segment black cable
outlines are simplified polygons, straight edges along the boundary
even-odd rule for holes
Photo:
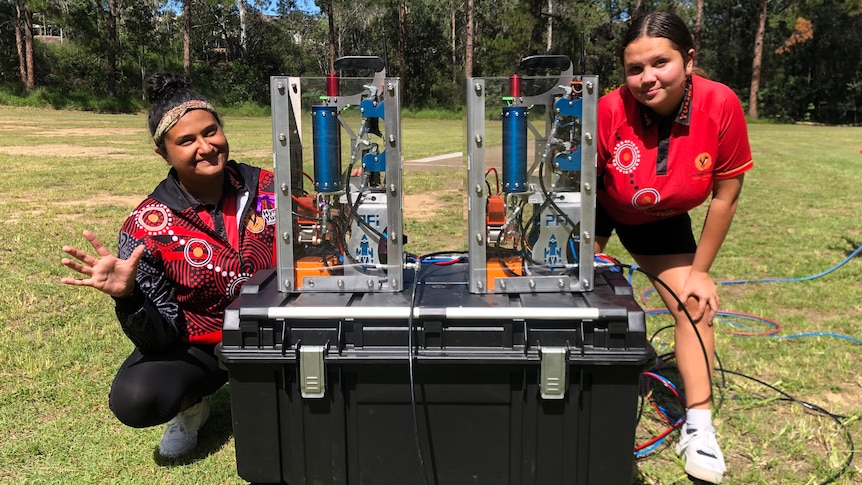
[[[421,469],[423,484],[428,485],[427,470],[424,460],[419,427],[418,412],[415,391],[414,351],[413,338],[414,329],[413,323],[414,311],[416,303],[416,299],[417,289],[421,283],[420,276],[422,264],[422,260],[441,255],[459,255],[459,260],[463,260],[465,251],[436,251],[438,252],[427,253],[416,258],[416,265],[414,269],[414,281],[411,293],[407,326],[408,326],[408,367],[413,428],[418,461]],[[436,471],[432,469],[432,473],[434,476],[434,483],[437,483]]]
[[[818,485],[827,485],[833,483],[847,471],[852,463],[852,459],[855,454],[855,445],[848,426],[843,420],[847,420],[847,416],[835,414],[815,404],[797,398],[757,378],[735,371],[725,369],[718,353],[714,352],[715,361],[721,380],[718,405],[714,401],[712,391],[713,386],[712,375],[712,369],[708,369],[707,373],[710,379],[710,398],[714,408],[719,409],[724,401],[724,390],[727,384],[726,373],[750,380],[765,387],[782,396],[784,400],[799,404],[808,410],[827,417],[833,420],[843,432],[849,447],[849,452],[840,469]],[[637,267],[616,262],[616,264],[622,268],[639,271],[660,284],[671,294],[693,326],[701,346],[707,364],[705,347],[693,319],[677,295],[660,279]],[[666,364],[675,358],[675,351],[656,357],[660,363]],[[676,325],[669,325],[660,328],[652,335],[649,341],[651,346],[658,333]],[[640,423],[646,399],[642,398],[636,423]],[[673,367],[662,367],[667,370]]]
[[[362,199],[362,191],[358,191],[356,199],[351,206],[351,210],[347,217],[355,219],[359,224],[359,225],[364,227],[371,231],[379,238],[384,239],[384,235],[380,232],[374,228],[369,225],[366,221],[359,216],[357,211]],[[349,189],[347,193],[348,203],[350,199],[350,194]]]
[[[427,472],[424,460],[419,428],[418,414],[415,391],[414,371],[413,320],[417,289],[420,284],[419,276],[421,271],[421,259],[417,258],[417,262],[414,271],[414,281],[411,296],[408,318],[408,366],[411,404],[415,444],[423,481],[424,485],[429,485],[427,478]]]
[[[739,372],[728,370],[723,371],[727,373],[750,380],[767,388],[777,393],[787,400],[791,402],[799,404],[810,411],[830,418],[837,424],[844,433],[845,437],[849,446],[848,454],[841,467],[838,471],[830,476],[824,481],[819,483],[819,485],[826,485],[834,482],[848,470],[855,453],[855,445],[848,426],[843,420],[848,419],[848,417],[832,413],[817,405],[797,398],[759,379]]]
[[[639,267],[634,267],[630,265],[625,265],[619,264],[623,267],[627,267],[631,270],[639,271],[658,284],[665,288],[677,303],[683,313],[691,324],[701,348],[705,363],[709,382],[710,396],[710,403],[714,404],[713,394],[712,390],[713,386],[712,369],[709,363],[709,358],[703,341],[696,323],[681,300],[669,286],[664,281]]]
[[[675,325],[666,325],[666,326],[659,328],[651,337],[649,341],[650,345],[653,346],[653,342],[660,332],[665,331],[663,330],[671,329],[675,327]]]
[[[544,161],[539,166],[539,171],[538,178],[542,192],[545,201],[540,208],[539,213],[540,215],[543,209],[549,206],[558,214],[564,218],[571,229],[569,235],[566,239],[565,247],[568,248],[568,240],[573,239],[577,227],[570,217],[563,211],[561,209],[553,198],[553,194],[548,191],[544,182],[544,172],[543,168],[545,164]]]

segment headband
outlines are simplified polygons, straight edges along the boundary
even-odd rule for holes
[[[218,119],[218,115],[214,107],[206,101],[200,100],[190,100],[176,106],[165,112],[160,121],[152,137],[156,145],[159,145],[167,132],[189,111],[199,109],[203,109],[210,112]]]

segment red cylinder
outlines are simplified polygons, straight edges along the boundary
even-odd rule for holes
[[[519,74],[512,74],[510,77],[510,93],[512,97],[517,98],[521,96],[521,85],[522,79]]]
[[[327,96],[334,97],[339,95],[339,79],[337,73],[332,73],[327,75]]]

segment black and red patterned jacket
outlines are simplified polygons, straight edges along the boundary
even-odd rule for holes
[[[239,288],[258,270],[272,267],[275,262],[275,210],[272,172],[229,160],[226,169],[226,199],[237,200],[235,218],[224,218],[226,224],[235,224],[234,239],[238,241],[238,248],[232,247],[224,230],[217,231],[211,222],[222,217],[212,217],[209,223],[205,221],[212,214],[180,187],[173,170],[130,215],[123,225],[119,235],[118,256],[126,260],[138,245],[143,244],[147,247],[138,267],[135,289],[130,297],[115,300],[116,314],[126,335],[143,353],[156,351],[179,338],[186,342],[202,344],[215,344],[220,342],[225,307],[239,294]]]

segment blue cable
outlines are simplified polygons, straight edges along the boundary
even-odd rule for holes
[[[825,271],[817,274],[803,277],[791,278],[772,278],[748,280],[731,280],[718,282],[721,284],[725,284],[730,285],[752,283],[760,283],[798,282],[812,280],[826,275],[836,270],[848,262],[861,252],[862,252],[862,246],[859,246],[848,256],[841,262]]]
[[[809,276],[790,278],[773,278],[720,281],[716,284],[729,285],[734,285],[752,283],[778,283],[810,281],[830,274],[849,262],[862,251],[862,246],[859,246],[838,264],[822,272]],[[778,336],[774,332],[765,336],[782,339],[788,339],[808,337],[831,337],[843,339],[855,343],[862,344],[862,340],[845,335],[823,332],[813,332]],[[739,319],[745,319],[771,326],[777,332],[781,327],[767,319],[750,315],[728,312],[717,312],[715,316],[728,317]],[[646,315],[669,314],[668,309],[647,310]],[[731,325],[756,331],[757,330],[725,319],[720,320]],[[629,276],[629,284],[632,285],[632,278],[637,266],[632,264]],[[656,289],[651,287],[642,294],[642,300],[645,301],[646,297]]]
[[[847,340],[854,343],[862,344],[862,340],[840,334],[821,332],[812,332],[808,333],[794,334],[782,336],[775,335],[773,338],[782,339],[791,339],[805,337],[832,337]]]
[[[862,340],[844,335],[824,332],[812,332],[788,335],[775,335],[781,329],[780,325],[767,319],[745,314],[739,314],[731,312],[717,312],[715,316],[729,317],[763,323],[772,327],[772,333],[759,332],[760,335],[765,335],[780,339],[790,339],[808,337],[832,337],[846,340],[858,344],[862,344]],[[811,276],[792,278],[771,278],[751,280],[734,280],[717,282],[719,284],[729,284],[796,282],[807,281],[822,277],[838,269],[862,252],[862,246],[859,246],[841,262],[825,271]],[[843,428],[850,445],[851,451],[841,470],[822,483],[831,483],[846,471],[854,455],[852,437],[846,426],[838,417],[818,407],[818,410],[831,417]],[[635,458],[641,458],[650,454],[663,444],[668,434],[658,439],[647,447],[635,451]],[[757,335],[757,329],[730,320],[719,319],[731,325],[754,331],[751,335]],[[667,309],[646,310],[645,315],[670,314]],[[637,267],[632,265],[629,275],[629,284],[632,285],[632,276]],[[642,294],[642,299],[645,303],[647,295],[656,289],[652,288]],[[668,418],[669,413],[663,408],[659,406],[659,413]],[[786,396],[783,392],[769,386],[771,388]],[[722,369],[722,372],[733,372]],[[652,376],[657,376],[656,374],[648,373]],[[799,402],[794,398],[790,399]],[[663,377],[659,378],[664,381]],[[733,373],[739,375],[743,374]]]

